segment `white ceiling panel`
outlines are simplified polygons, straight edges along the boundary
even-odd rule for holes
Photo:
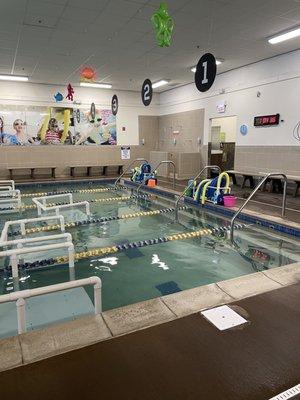
[[[100,80],[106,80],[113,84],[114,88],[138,90],[146,76],[155,81],[162,78],[169,79],[171,85],[181,84],[191,82],[193,78],[189,68],[196,63],[203,53],[209,51],[225,61],[217,69],[221,72],[300,48],[300,38],[273,46],[267,43],[267,38],[275,34],[300,25],[300,0],[169,0],[169,10],[174,20],[174,29],[171,46],[163,49],[157,45],[150,18],[158,8],[162,0],[0,0],[0,14],[2,18],[0,29],[0,72],[10,73],[14,65],[14,73],[28,74],[33,82],[65,84],[70,80],[74,85],[79,84],[79,71],[82,66],[87,65],[94,67]]]

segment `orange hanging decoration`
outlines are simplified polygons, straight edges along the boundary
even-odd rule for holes
[[[93,68],[89,67],[85,67],[81,70],[80,74],[81,78],[82,81],[86,81],[90,82],[95,80],[96,74],[95,70]]]

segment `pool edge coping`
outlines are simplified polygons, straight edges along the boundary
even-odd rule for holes
[[[84,316],[72,321],[54,324],[42,329],[29,332],[0,340],[0,373],[10,369],[16,368],[104,341],[129,334],[196,313],[207,309],[234,302],[292,285],[300,282],[300,261],[284,266],[275,268],[201,286],[164,296],[106,311],[99,315]]]

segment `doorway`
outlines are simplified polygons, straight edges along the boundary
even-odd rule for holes
[[[232,116],[228,117],[224,117],[216,118],[211,119],[209,139],[208,146],[208,165],[218,165],[222,171],[225,171],[234,169],[235,153],[236,136],[237,120],[237,116]]]

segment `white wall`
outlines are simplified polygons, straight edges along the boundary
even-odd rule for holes
[[[160,111],[161,115],[183,111],[187,111],[201,108],[205,108],[204,138],[204,144],[207,144],[209,136],[210,119],[220,116],[215,107],[222,101],[227,101],[227,108],[225,116],[237,116],[237,146],[257,146],[261,145],[280,146],[286,146],[291,145],[300,146],[300,142],[293,138],[293,128],[300,119],[300,51],[291,53],[280,56],[218,75],[212,88],[207,93],[200,93],[196,88],[194,83],[162,93],[160,97]],[[283,121],[278,127],[254,128],[253,123],[254,116],[266,114],[275,114],[279,112]],[[250,127],[247,136],[242,136],[239,131],[240,124],[246,124]],[[257,91],[261,91],[261,97],[257,97]],[[220,94],[224,89],[226,93]]]
[[[80,108],[89,108],[93,101],[99,108],[110,108],[112,95],[117,93],[119,100],[119,110],[117,116],[117,135],[118,145],[139,145],[138,119],[138,115],[158,115],[159,111],[158,106],[158,95],[154,94],[152,102],[149,107],[145,107],[142,103],[140,93],[129,91],[120,91],[83,88],[81,87],[74,87],[75,91],[74,100],[81,102]],[[61,92],[65,96],[67,91],[65,87],[52,85],[36,84],[13,82],[0,82],[0,104],[4,104],[46,106],[64,106],[71,107],[73,102],[67,101],[56,103],[53,97],[57,92]],[[126,128],[125,132],[122,131],[122,127]],[[79,106],[73,105],[77,108]]]
[[[221,130],[220,131],[221,133],[225,133],[225,142],[232,142],[230,143],[236,142],[237,126],[237,118],[238,117],[235,116],[231,117],[224,117],[216,118],[212,119],[211,124],[211,126],[220,126]]]

